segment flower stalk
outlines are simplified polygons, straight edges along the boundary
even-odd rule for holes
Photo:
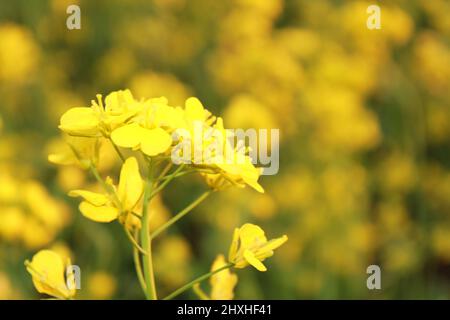
[[[155,230],[151,235],[151,239],[153,239],[168,228],[179,220],[192,210],[207,198],[212,192],[211,190],[205,192],[185,208],[169,220],[164,224]]]
[[[184,165],[182,164],[171,174],[166,176],[166,177],[162,183],[156,187],[152,193],[151,194],[150,199],[154,197],[154,196],[165,188],[171,181],[177,177],[177,176],[181,171],[184,167]]]
[[[145,295],[146,295],[146,286],[145,279],[143,273],[140,258],[139,251],[135,246],[133,249],[133,257],[137,276],[141,287]],[[136,238],[137,239],[139,235],[139,231],[136,229],[134,233],[134,238],[136,242]]]
[[[149,212],[148,208],[153,186],[153,169],[150,161],[148,168],[148,177],[146,181],[144,192],[142,215],[141,238],[141,245],[145,252],[147,252],[147,255],[143,256],[143,268],[146,287],[146,295],[147,299],[152,300],[156,300],[157,296],[154,276],[152,256],[151,247],[151,241],[149,227]]]

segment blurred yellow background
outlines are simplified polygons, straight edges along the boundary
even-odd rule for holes
[[[138,0],[126,1],[25,0],[0,2],[0,299],[39,298],[22,263],[40,248],[51,248],[70,259],[82,269],[82,288],[77,296],[89,299],[141,299],[142,295],[134,271],[131,249],[124,234],[113,224],[95,224],[79,214],[76,201],[67,197],[67,191],[91,184],[87,174],[76,167],[56,167],[47,162],[47,154],[62,147],[57,128],[61,114],[73,106],[87,106],[95,95],[129,87],[136,98],[166,96],[173,105],[180,105],[191,95],[197,96],[215,114],[222,115],[228,128],[280,128],[280,172],[273,176],[264,176],[259,180],[267,192],[261,195],[247,188],[215,194],[155,243],[155,265],[158,284],[165,293],[207,270],[218,251],[226,253],[233,229],[246,221],[262,225],[270,237],[286,233],[290,239],[271,260],[266,275],[248,269],[240,271],[235,298],[307,299],[355,298],[450,298],[450,2],[445,0],[350,1],[264,0]],[[157,226],[165,221],[205,187],[201,179],[187,178],[169,188],[155,204]],[[375,263],[382,269],[382,291],[366,289],[366,268]],[[366,8],[373,3],[381,6],[381,30],[368,30]],[[66,29],[67,8],[72,3],[81,7],[81,30]],[[120,163],[105,150],[102,173],[116,172]],[[191,292],[183,297],[195,298]]]

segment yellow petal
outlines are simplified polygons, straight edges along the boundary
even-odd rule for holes
[[[257,191],[261,193],[264,193],[264,189],[262,187],[258,182],[258,179],[261,173],[261,169],[259,168],[254,167],[253,163],[247,162],[245,164],[241,165],[241,170],[240,174],[245,183],[252,187],[253,188]]]
[[[256,250],[255,255],[260,261],[262,261],[267,258],[272,256],[274,252],[272,252],[283,244],[289,239],[286,235],[282,235],[284,236],[274,239],[273,239],[268,242],[264,245],[258,249]]]
[[[264,247],[264,249],[270,250],[274,250],[279,247],[283,244],[288,240],[288,237],[286,235],[282,235],[284,236],[274,239],[270,240]]]
[[[209,115],[209,111],[205,110],[202,104],[198,99],[194,97],[191,97],[186,100],[185,105],[185,109],[186,117],[190,120],[194,121],[195,120],[203,121],[206,120]]]
[[[105,205],[108,201],[108,197],[103,194],[93,192],[84,190],[73,190],[68,193],[69,196],[74,197],[81,197],[85,199],[88,202],[95,206],[101,206]]]
[[[122,167],[120,174],[120,178],[118,188],[118,196],[120,200],[125,211],[131,210],[136,204],[140,198],[142,194],[143,190],[143,182],[140,174],[139,169],[138,163],[135,157],[129,157],[125,162]]]
[[[105,98],[105,107],[106,111],[110,111],[115,112],[120,111],[125,108],[134,103],[135,101],[130,90],[126,89],[127,90],[120,90],[112,92]]]
[[[71,294],[66,286],[65,277],[65,266],[61,257],[51,250],[42,250],[34,255],[30,264],[27,269],[32,275],[33,282],[38,292],[61,298],[68,298]]]
[[[70,156],[76,160],[75,164],[78,164],[85,168],[84,160],[88,160],[96,162],[98,159],[98,154],[101,143],[99,137],[87,137],[73,136],[69,136],[64,139],[68,145],[65,149],[69,156]]]
[[[249,250],[245,250],[243,255],[245,259],[248,263],[254,267],[259,271],[263,271],[261,272],[267,271],[267,269],[261,261],[257,259],[253,253]]]
[[[251,187],[260,193],[264,193],[264,189],[263,188],[257,181],[251,180],[247,180],[247,181],[244,179],[245,182]]]
[[[231,243],[229,251],[228,259],[230,262],[234,262],[236,257],[238,247],[239,237],[239,228],[235,228],[233,235],[232,243]]]
[[[48,157],[48,161],[54,164],[61,165],[70,165],[75,164],[77,163],[77,159],[74,156],[67,153],[61,153],[57,154],[49,154]]]
[[[225,265],[226,265],[225,257],[221,254],[218,254],[211,267],[211,271],[217,270],[218,269]],[[213,284],[217,278],[214,274],[210,279],[210,283]],[[230,271],[227,269],[226,269],[226,270]]]
[[[119,115],[110,115],[105,119],[105,123],[107,123],[112,126],[112,130],[116,128],[120,125],[122,125],[132,118],[134,116],[135,116],[138,111],[137,109],[129,111],[126,111]]]
[[[70,109],[65,113],[63,115],[60,120],[60,124],[59,128],[63,131],[71,135],[88,136],[94,136],[98,134],[98,126],[99,122],[98,118],[95,113],[91,108],[83,107],[76,107]]]
[[[233,291],[236,284],[238,280],[236,275],[231,273],[229,269],[226,269],[222,271],[215,274],[210,278],[211,290],[211,299],[216,300],[231,300],[234,295]],[[227,263],[224,256],[220,254],[217,256],[212,265],[211,270],[212,271],[216,270],[222,267]]]
[[[82,214],[86,217],[94,221],[99,222],[110,222],[118,218],[119,212],[117,208],[109,206],[94,206],[88,202],[84,201],[80,203],[79,208]]]
[[[243,248],[247,248],[252,247],[256,245],[260,246],[266,243],[267,239],[264,232],[259,226],[253,224],[245,223],[240,229],[240,237],[241,245]]]
[[[223,279],[219,282],[212,286],[211,291],[211,299],[214,300],[232,300],[234,296],[234,288],[238,282],[238,278],[236,274],[229,273],[226,278]]]
[[[170,147],[172,143],[172,139],[170,134],[160,128],[153,129],[144,129],[141,139],[141,148],[142,152],[149,156],[155,156],[159,154],[163,153]]]
[[[261,173],[261,168],[257,168],[251,163],[251,159],[247,156],[239,156],[239,154],[235,154],[231,163],[223,162],[216,163],[218,167],[227,173],[238,178],[242,179],[245,183],[253,188],[260,193],[264,193],[264,189],[262,187],[258,182],[258,179]]]
[[[137,124],[133,123],[121,127],[114,130],[111,134],[111,139],[117,146],[130,148],[134,148],[139,145],[141,140],[144,129]]]

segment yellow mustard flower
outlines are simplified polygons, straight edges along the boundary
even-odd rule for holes
[[[229,261],[233,263],[236,268],[245,268],[246,266],[251,265],[260,271],[266,271],[267,269],[262,262],[267,258],[272,256],[275,249],[279,247],[289,239],[286,235],[268,241],[263,230],[257,225],[247,223],[241,227],[235,229],[231,246],[229,252]]]
[[[234,292],[233,291],[238,281],[237,275],[232,273],[228,268],[211,276],[210,280],[211,288],[211,300],[232,300],[234,296]],[[221,254],[217,256],[212,265],[211,270],[212,271],[219,269],[227,264],[224,255]]]
[[[227,138],[227,134],[223,124],[223,120],[219,116],[213,128],[222,134],[216,135],[214,137],[220,141],[218,143],[222,145],[223,154],[214,154],[210,156],[215,159],[213,160],[211,166],[212,169],[218,173],[204,174],[205,177],[208,184],[215,189],[220,190],[232,185],[242,187],[248,185],[260,193],[264,193],[264,188],[257,182],[263,170],[254,166],[250,157],[243,152],[237,146],[234,150]]]
[[[227,178],[227,181],[231,181],[239,186],[246,184],[250,186],[257,191],[261,193],[265,193],[263,187],[258,183],[258,179],[262,172],[262,168],[256,168],[252,163],[249,157],[244,155],[238,155],[238,160],[234,163],[230,164],[226,163],[218,163],[217,166],[223,171],[223,175]]]
[[[74,190],[69,192],[69,196],[80,197],[85,199],[80,203],[79,208],[84,216],[92,220],[99,222],[110,222],[118,218],[121,213],[130,213],[136,208],[143,192],[143,182],[139,170],[138,162],[135,157],[129,157],[124,163],[121,170],[118,187],[114,186],[110,179],[107,179],[106,183],[111,189],[111,193],[98,193],[85,190]]]
[[[65,263],[59,255],[50,250],[42,250],[34,255],[31,262],[26,261],[26,266],[27,270],[32,276],[33,283],[37,291],[40,293],[46,294],[61,299],[70,299],[74,297],[75,293],[75,285],[74,278],[70,275],[66,280],[65,276],[66,272],[66,267],[70,265],[70,261],[69,260]]]
[[[171,133],[176,129],[183,128],[193,133],[195,121],[202,124],[210,118],[211,113],[205,109],[199,100],[192,97],[187,99],[185,103],[185,108],[175,107],[169,106],[166,98],[162,97],[146,100],[143,104],[143,108],[135,118],[128,124],[117,129],[112,132],[111,137],[112,141],[118,146],[128,148],[135,150],[140,150],[145,154],[149,156],[155,156],[166,152],[170,147],[172,143],[172,138]]]
[[[192,124],[194,121],[198,121],[205,122],[211,117],[211,113],[206,109],[204,107],[200,101],[200,100],[194,97],[189,97],[185,102],[185,119],[188,124]]]
[[[48,161],[54,164],[63,165],[76,165],[85,169],[89,166],[90,163],[97,163],[98,161],[99,151],[101,143],[98,138],[68,136],[64,138],[65,143],[61,140],[56,140],[49,144],[48,148],[51,152],[48,157]]]
[[[162,97],[160,98],[150,99],[144,102],[142,110],[135,118],[132,122],[113,131],[111,135],[112,141],[118,146],[128,148],[135,150],[140,150],[145,154],[149,156],[155,156],[165,152],[172,145],[172,139],[170,134],[164,129],[171,129],[174,125],[175,119],[179,118],[178,114],[173,107],[168,106],[166,98]]]
[[[103,104],[101,95],[97,95],[98,102],[92,101],[92,107],[75,107],[70,109],[61,116],[59,128],[63,131],[70,135],[76,136],[95,137],[110,136],[111,131],[124,124],[139,112],[142,106],[139,102],[135,100],[129,90],[121,90],[110,93],[105,99],[105,106]]]

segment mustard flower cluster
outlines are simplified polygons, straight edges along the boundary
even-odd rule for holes
[[[152,240],[184,216],[214,192],[234,186],[242,188],[248,186],[263,194],[264,190],[258,182],[262,170],[253,165],[247,153],[229,141],[221,118],[212,115],[197,98],[187,98],[184,107],[169,105],[166,97],[136,100],[128,89],[110,93],[103,101],[101,95],[88,107],[73,107],[62,115],[59,127],[67,136],[68,150],[49,155],[49,161],[60,165],[73,164],[90,171],[101,189],[92,190],[76,189],[69,191],[68,196],[83,198],[78,208],[84,217],[97,222],[106,223],[117,221],[121,224],[133,247],[137,275],[147,299],[157,299],[157,288],[153,269]],[[210,277],[212,286],[211,299],[231,299],[238,278],[227,269],[234,267],[238,269],[251,265],[261,272],[267,270],[262,261],[273,255],[273,251],[287,241],[287,236],[268,241],[261,227],[248,223],[236,229],[231,245],[228,260],[219,254],[210,272],[192,281],[166,297],[170,299],[193,287],[202,299],[205,295],[198,286],[200,282]],[[198,173],[204,177],[210,189],[158,228],[149,228],[153,223],[150,202],[174,179],[190,173]],[[64,266],[68,265],[58,254],[50,250],[41,250],[26,264],[37,290],[59,299],[72,299],[76,293],[65,278]],[[117,184],[111,176],[103,177],[99,171],[99,147],[106,142],[110,144],[122,163]],[[220,134],[207,135],[205,139],[197,140],[192,138],[198,125],[203,130],[213,129]],[[195,149],[200,142],[202,149],[215,150],[208,154],[208,161],[197,162]],[[176,164],[171,157],[175,151],[185,156],[192,157],[191,161]],[[177,149],[180,144],[189,145],[191,149]],[[177,130],[183,130],[184,134],[177,134]],[[219,144],[222,148],[210,148]]]
[[[100,95],[97,96],[97,101],[92,101],[91,107],[76,107],[69,110],[61,117],[59,128],[69,135],[77,137],[102,138],[110,139],[116,146],[142,152],[146,157],[159,157],[170,156],[171,147],[175,145],[181,141],[173,141],[173,133],[178,129],[186,130],[194,135],[194,126],[200,124],[204,130],[211,128],[225,132],[222,119],[214,117],[209,111],[205,109],[199,100],[191,97],[186,100],[184,108],[178,106],[174,107],[169,105],[165,97],[149,99],[141,101],[135,100],[129,90],[111,92],[105,99],[104,104]],[[204,150],[209,145],[218,144],[223,145],[225,153],[235,153],[230,157],[236,160],[230,164],[223,160],[228,154],[213,155],[217,161],[208,165],[204,162],[201,167],[206,172],[205,176],[210,184],[216,189],[220,189],[230,185],[244,186],[248,185],[263,193],[263,188],[257,183],[262,170],[254,167],[248,155],[242,155],[237,149],[233,149],[227,139],[214,136],[202,141],[207,146],[202,146]],[[180,140],[187,138],[183,135]]]

